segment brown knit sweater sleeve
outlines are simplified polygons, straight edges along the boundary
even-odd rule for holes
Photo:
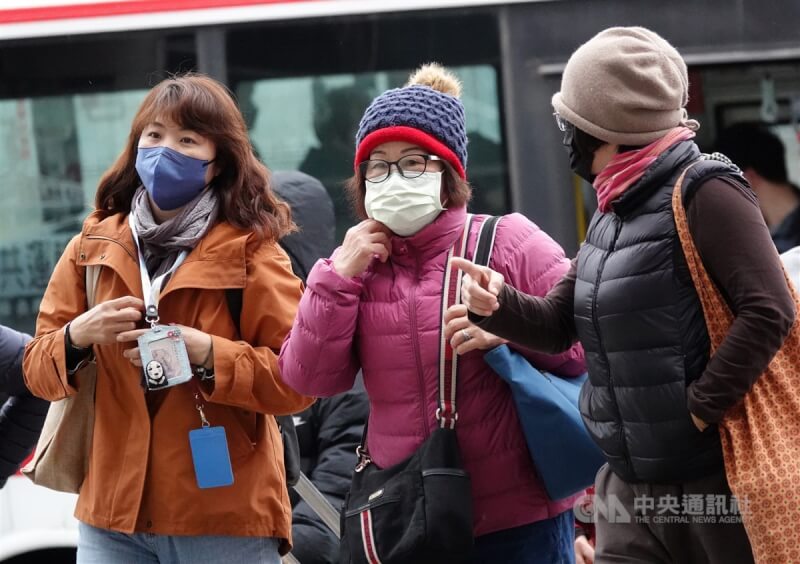
[[[699,379],[690,385],[688,391],[688,406],[690,411],[708,423],[717,423],[727,410],[739,402],[756,381],[780,347],[788,334],[796,315],[793,298],[785,280],[779,257],[763,219],[755,196],[750,189],[731,181],[713,177],[699,186],[686,206],[689,228],[706,270],[723,295],[736,317],[727,335]]]
[[[569,271],[554,285],[545,297],[536,297],[520,292],[506,284],[498,297],[500,307],[491,317],[483,317],[470,313],[470,319],[480,327],[485,330],[522,346],[549,354],[557,354],[569,349],[577,339],[577,335],[574,320],[574,291],[576,276],[576,259],[572,260]]]

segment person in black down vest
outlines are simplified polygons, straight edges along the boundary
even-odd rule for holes
[[[353,471],[357,463],[356,450],[361,438],[370,406],[360,376],[351,390],[329,398],[321,398],[312,406],[294,417],[301,458],[301,469],[337,510],[341,507],[350,486]],[[273,190],[291,206],[293,218],[299,230],[282,238],[280,243],[290,257],[294,273],[304,281],[314,264],[320,257],[329,257],[335,247],[335,231],[334,208],[331,198],[319,180],[302,172],[280,171],[273,174]],[[335,564],[339,554],[339,541],[310,506],[290,490],[293,509],[292,518],[293,554],[301,564]]]
[[[8,478],[14,474],[36,444],[46,416],[49,405],[46,401],[33,397],[25,385],[22,372],[22,360],[25,347],[31,336],[0,325],[0,393],[8,397],[0,410],[0,489],[4,486]]]
[[[569,272],[544,299],[524,295],[504,283],[501,275],[469,263],[460,263],[468,275],[462,294],[471,315],[484,330],[529,347],[555,354],[579,339],[585,348],[590,378],[581,391],[580,408],[589,433],[604,452],[608,463],[597,473],[595,507],[603,500],[612,510],[598,513],[596,563],[741,563],[754,561],[741,519],[724,519],[734,507],[724,470],[716,423],[745,395],[779,349],[797,314],[775,249],[753,193],[738,169],[723,157],[703,159],[693,139],[699,124],[687,117],[688,73],[682,57],[666,40],[645,28],[607,28],[575,51],[564,70],[561,88],[552,101],[573,170],[594,185],[600,206]],[[724,295],[736,318],[729,333],[714,355],[709,357],[709,338],[702,310],[678,238],[670,201],[679,175],[694,161],[699,161],[682,184],[690,231],[709,274]]]

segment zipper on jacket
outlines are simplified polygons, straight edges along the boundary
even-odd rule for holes
[[[625,439],[623,421],[619,408],[616,393],[614,389],[612,372],[607,353],[605,349],[597,312],[597,302],[600,283],[605,266],[607,260],[614,251],[616,246],[617,240],[621,232],[622,223],[620,219],[615,217],[615,228],[614,237],[609,250],[605,252],[598,267],[592,298],[592,320],[598,340],[601,355],[607,368],[609,390],[616,414],[619,416],[620,430],[619,429],[620,441],[623,448],[626,464],[632,464]]]
[[[430,434],[430,430],[426,408],[427,403],[423,367],[419,345],[419,334],[417,326],[416,306],[415,302],[416,290],[419,279],[420,266],[418,257],[416,263],[415,280],[409,295],[409,310],[411,330],[411,337],[416,363],[418,380],[420,391],[420,402],[424,433],[426,439]]]

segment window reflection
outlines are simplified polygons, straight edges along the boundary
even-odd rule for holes
[[[0,101],[0,173],[3,180],[4,205],[0,207],[0,323],[33,333],[40,300],[54,267],[69,239],[80,231],[83,220],[91,209],[96,187],[101,175],[112,163],[125,143],[131,120],[146,90],[102,94],[43,97]]]

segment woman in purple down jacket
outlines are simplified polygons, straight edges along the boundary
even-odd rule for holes
[[[357,370],[362,369],[371,409],[368,442],[372,462],[383,468],[402,462],[418,448],[436,427],[439,377],[439,343],[444,269],[449,249],[463,234],[471,190],[466,181],[467,140],[458,79],[438,65],[427,65],[415,73],[405,87],[388,91],[376,98],[366,111],[357,134],[356,172],[348,187],[356,210],[363,221],[348,231],[343,244],[330,259],[320,260],[311,271],[294,325],[281,350],[280,365],[285,382],[301,393],[325,397],[351,389]],[[457,436],[466,469],[471,477],[476,546],[474,562],[533,563],[573,562],[573,499],[550,501],[529,455],[508,386],[483,362],[483,352],[505,342],[468,324],[452,339],[459,359]],[[490,265],[534,295],[544,295],[570,267],[559,244],[520,214],[511,214],[500,219]],[[585,371],[582,349],[577,345],[563,354],[549,355],[520,350],[536,367],[566,376],[576,376]],[[466,254],[472,256],[482,216],[477,217],[470,230]],[[446,317],[468,323],[464,306],[453,306]]]

